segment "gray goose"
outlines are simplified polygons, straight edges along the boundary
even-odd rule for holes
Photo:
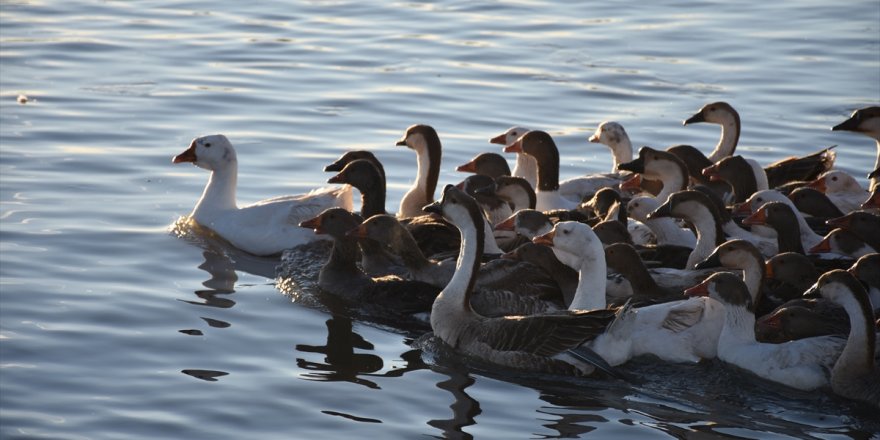
[[[613,319],[614,312],[606,309],[523,316],[489,318],[476,313],[470,303],[484,241],[482,223],[482,215],[474,199],[452,186],[446,186],[441,200],[424,207],[426,211],[440,214],[460,229],[462,237],[456,272],[449,283],[437,297],[432,307],[431,324],[434,335],[456,350],[466,355],[506,367],[519,370],[560,374],[589,375],[595,371],[595,366],[575,356],[572,350],[601,334]]]
[[[495,179],[501,176],[510,176],[511,172],[507,162],[500,154],[489,152],[485,152],[476,156],[468,162],[457,167],[455,171],[473,173],[486,176]]]
[[[402,198],[397,215],[401,218],[416,217],[422,214],[421,207],[433,201],[439,174],[442,155],[442,145],[436,131],[433,127],[422,124],[417,124],[409,127],[402,138],[396,142],[396,146],[405,146],[416,152],[418,168],[416,180],[411,188]]]
[[[844,215],[831,219],[826,222],[829,226],[837,228],[842,228],[850,231],[860,238],[869,246],[876,250],[880,250],[880,216],[863,211],[854,211]]]
[[[870,182],[869,189],[874,189],[880,182],[880,176],[877,171],[880,167],[880,106],[870,106],[855,110],[848,119],[836,125],[831,129],[834,131],[848,131],[862,134],[870,137],[876,141],[877,156],[873,170],[869,175]]]
[[[700,262],[707,258],[715,248],[724,242],[725,236],[721,226],[721,219],[717,207],[703,192],[688,190],[674,193],[660,206],[648,215],[648,219],[663,217],[674,217],[686,220],[695,227],[697,238],[697,242],[687,261],[685,268],[692,269]]]

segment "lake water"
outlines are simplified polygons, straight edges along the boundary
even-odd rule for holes
[[[585,140],[601,120],[617,120],[625,126],[636,146],[690,143],[708,152],[718,139],[718,126],[680,124],[707,102],[725,100],[736,106],[744,122],[739,151],[764,163],[838,144],[838,167],[855,174],[864,185],[876,151],[869,138],[828,130],[856,108],[880,103],[880,1],[660,1],[634,7],[630,2],[461,1],[411,2],[301,1],[243,3],[235,1],[4,1],[0,5],[0,258],[0,437],[5,438],[525,438],[878,438],[880,416],[868,408],[822,392],[802,393],[769,384],[718,363],[674,365],[643,359],[625,366],[633,382],[517,375],[473,365],[414,343],[419,335],[350,318],[307,291],[282,294],[274,283],[275,260],[251,257],[208,239],[181,238],[172,231],[177,220],[191,211],[209,176],[201,169],[169,162],[198,135],[222,132],[238,147],[240,202],[323,187],[323,166],[349,148],[373,149],[385,164],[389,180],[388,208],[394,209],[414,176],[415,154],[394,144],[409,124],[426,123],[436,127],[445,146],[441,185],[463,178],[453,169],[481,151],[499,151],[486,140],[515,124],[550,131],[561,149],[563,177],[610,168],[609,152]],[[304,270],[316,270],[323,262],[315,257]]]

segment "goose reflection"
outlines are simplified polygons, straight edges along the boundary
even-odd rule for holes
[[[300,344],[296,345],[296,349],[301,352],[312,353],[321,353],[325,355],[325,363],[313,362],[301,358],[297,358],[297,364],[300,368],[313,371],[302,376],[308,379],[320,381],[347,381],[375,389],[380,388],[375,382],[359,377],[360,374],[376,372],[383,368],[383,359],[376,355],[365,353],[355,353],[355,348],[366,350],[373,350],[374,345],[352,330],[352,320],[344,316],[335,314],[326,323],[328,331],[326,345],[318,346]]]
[[[475,379],[466,373],[452,369],[444,371],[436,371],[448,375],[450,379],[437,383],[438,388],[451,392],[455,400],[450,406],[454,415],[451,419],[437,420],[431,420],[426,423],[443,431],[442,438],[453,439],[473,439],[472,435],[464,431],[462,428],[476,424],[475,417],[482,412],[479,403],[464,391],[475,383]]]
[[[236,281],[238,280],[233,263],[226,255],[209,250],[205,250],[203,253],[205,260],[198,268],[207,272],[212,276],[201,284],[208,289],[195,290],[194,294],[203,301],[185,300],[179,300],[191,304],[220,308],[232,308],[236,302],[221,295],[227,295],[235,292],[234,287]]]

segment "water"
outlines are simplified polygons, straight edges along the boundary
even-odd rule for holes
[[[414,438],[425,437],[536,438],[595,436],[602,438],[685,438],[719,436],[761,438],[870,438],[880,430],[877,413],[824,392],[801,393],[767,384],[716,362],[688,367],[642,360],[626,366],[635,383],[516,375],[467,363],[441,350],[420,350],[419,335],[349,317],[307,290],[282,295],[273,282],[275,261],[247,256],[212,240],[182,238],[171,232],[176,219],[190,212],[208,177],[201,169],[169,163],[197,135],[222,132],[236,144],[240,159],[239,200],[245,203],[319,187],[329,176],[320,170],[343,151],[354,147],[374,150],[389,170],[389,208],[394,208],[414,176],[414,154],[393,144],[411,123],[429,123],[437,129],[445,146],[441,184],[462,178],[453,169],[481,151],[498,149],[485,141],[515,123],[553,133],[562,153],[562,177],[610,168],[610,153],[585,141],[600,120],[619,120],[637,145],[661,147],[686,142],[707,151],[717,142],[717,126],[680,124],[706,102],[726,100],[739,110],[744,125],[739,150],[764,163],[839,143],[837,167],[855,173],[863,184],[876,152],[868,138],[828,130],[856,108],[880,102],[880,5],[874,0],[849,2],[665,1],[635,7],[623,1],[579,5],[525,0],[508,2],[258,2],[90,2],[4,1],[0,7],[0,204],[0,275],[0,438]]]

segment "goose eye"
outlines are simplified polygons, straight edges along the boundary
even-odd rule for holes
[[[831,179],[832,181],[836,181],[838,180],[837,176],[833,176]]]
[[[205,143],[204,146],[205,148],[209,148],[211,147],[211,143]]]

